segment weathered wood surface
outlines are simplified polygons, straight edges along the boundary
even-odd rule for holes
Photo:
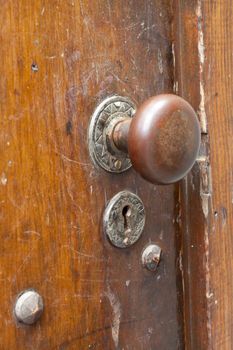
[[[117,93],[131,97],[138,103],[153,94],[172,91],[172,40],[171,27],[172,13],[169,1],[85,1],[1,0],[0,20],[1,24],[0,89],[0,290],[1,307],[0,316],[0,349],[34,350],[71,349],[122,349],[126,350],[183,349],[179,251],[177,192],[175,186],[161,187],[150,185],[138,177],[133,170],[121,175],[113,176],[94,168],[89,158],[87,147],[87,129],[91,114],[99,101],[110,94]],[[113,248],[103,236],[101,226],[103,210],[107,201],[115,194],[126,188],[136,192],[145,203],[147,218],[146,228],[142,239],[133,248],[122,250]],[[18,293],[27,288],[34,288],[44,297],[45,309],[41,320],[31,328],[17,325],[12,315],[13,304]],[[142,248],[151,240],[160,244],[163,250],[163,257],[158,272],[155,276],[141,268],[140,259]],[[225,299],[215,294],[220,306]],[[219,206],[219,219],[222,212]],[[225,271],[226,277],[231,276]]]
[[[202,350],[231,350],[233,342],[233,281],[232,277],[233,267],[232,259],[233,253],[232,239],[233,235],[233,190],[233,125],[232,121],[233,95],[232,81],[233,73],[233,50],[232,1],[190,0],[192,1],[179,0],[176,5],[175,48],[176,56],[176,77],[175,86],[178,93],[189,101],[199,112],[203,133],[202,138],[203,144],[197,166],[183,184],[181,226],[183,233],[183,256],[185,299],[185,316],[186,348]]]

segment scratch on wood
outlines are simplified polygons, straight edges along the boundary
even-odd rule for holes
[[[0,181],[3,186],[6,186],[8,181],[7,177],[6,176],[6,175],[4,171],[1,176]]]
[[[210,276],[209,257],[209,238],[207,225],[206,224],[204,236],[205,252],[205,266],[206,274],[205,278],[206,288],[207,308],[207,330],[209,343],[210,347],[212,337],[211,320],[211,300],[209,300],[213,297],[213,293],[210,292],[211,289],[210,284]]]
[[[106,189],[104,187],[104,195],[105,203],[106,205],[108,201],[107,196]]]
[[[150,26],[148,26],[146,27],[141,30],[137,36],[137,39],[139,39],[144,33],[149,31],[155,27],[155,24],[154,24]],[[144,23],[143,24],[144,26]]]
[[[23,260],[21,264],[18,267],[15,274],[14,275],[11,280],[11,284],[13,285],[14,284],[16,280],[18,275],[21,271],[28,263],[32,257],[32,253],[36,248],[36,246],[33,246],[30,250],[29,252]]]
[[[107,288],[107,292],[105,293],[109,301],[112,308],[113,313],[112,330],[112,336],[115,346],[116,349],[118,349],[119,339],[119,334],[121,315],[121,307],[120,302],[118,298],[112,291],[109,285]]]
[[[172,51],[173,67],[174,74],[173,90],[174,93],[178,94],[179,88],[178,81],[175,79],[176,75],[175,73],[176,69],[176,59],[175,48],[175,44],[173,41],[172,46]]]
[[[125,284],[127,288],[128,287],[129,287],[131,281],[130,280],[126,280]]]
[[[51,55],[53,56],[45,56],[45,59],[52,60],[58,57],[55,55]]]
[[[79,162],[79,161],[69,158],[66,156],[60,153],[59,153],[62,159],[69,162],[79,165],[84,166],[90,166],[90,164],[88,163]],[[57,151],[56,153],[58,153]]]
[[[96,261],[104,261],[107,259],[103,258],[99,258],[94,255],[87,254],[79,251],[75,249],[74,249],[68,245],[63,245],[62,248],[65,248],[69,250],[74,253],[74,254],[78,256],[78,258],[91,259],[95,260]]]
[[[208,156],[201,155],[203,156],[199,158],[200,176],[200,195],[202,204],[202,208],[205,219],[204,239],[205,253],[204,267],[206,272],[205,285],[206,290],[207,312],[207,331],[209,343],[209,346],[211,346],[212,333],[211,324],[211,309],[212,299],[214,295],[211,290],[210,279],[210,273],[209,250],[209,212],[212,205],[212,186],[211,167],[209,161]]]
[[[163,65],[162,54],[160,49],[158,49],[158,56],[157,54],[158,60],[158,66],[160,74],[163,74]]]
[[[39,232],[32,230],[31,230],[24,231],[24,234],[28,234],[33,235],[33,234],[39,237],[41,236]]]
[[[202,8],[202,0],[198,0],[197,8],[196,11],[198,22],[198,46],[199,64],[200,86],[200,101],[198,115],[199,113],[201,128],[203,133],[207,133],[207,118],[205,108],[205,101],[204,80],[204,70],[205,54],[204,37],[202,21],[203,21]]]
[[[67,58],[67,64],[70,65],[74,63],[80,59],[81,55],[80,51],[76,50],[72,52]]]
[[[209,210],[212,191],[211,171],[211,167],[207,159],[203,161],[199,162],[200,172],[200,182],[201,180],[200,187],[200,195],[202,203],[202,208],[205,219],[207,219],[209,214]]]

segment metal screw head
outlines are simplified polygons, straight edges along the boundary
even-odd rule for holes
[[[117,159],[114,163],[115,168],[118,170],[120,170],[122,165],[122,164],[121,160]]]
[[[36,291],[32,290],[26,290],[19,295],[16,301],[14,311],[16,317],[18,321],[28,325],[34,324],[40,317],[43,311],[43,300],[42,298]]]
[[[162,249],[157,245],[153,244],[150,244],[143,250],[142,255],[142,265],[150,271],[155,272],[157,268],[160,261]]]

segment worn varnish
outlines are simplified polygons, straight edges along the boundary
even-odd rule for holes
[[[97,103],[110,94],[116,93],[128,96],[138,103],[155,94],[172,91],[173,79],[171,18],[172,8],[169,0],[145,1],[88,1],[84,0],[62,1],[10,1],[1,1],[0,112],[0,235],[0,293],[1,301],[0,324],[0,349],[37,349],[41,350],[90,349],[134,349],[183,349],[181,284],[179,259],[179,244],[177,190],[174,186],[161,187],[150,185],[136,175],[133,169],[122,175],[111,175],[94,168],[89,158],[87,144],[87,130],[90,117]],[[147,221],[143,238],[132,248],[121,250],[112,247],[102,233],[102,214],[107,201],[115,194],[122,189],[129,189],[141,197],[146,207]],[[27,288],[35,288],[44,298],[45,310],[39,322],[31,327],[17,325],[12,315],[13,304],[18,293]],[[158,273],[154,275],[142,268],[140,264],[142,248],[151,240],[160,245],[163,251]],[[216,221],[216,234],[221,226],[226,230],[228,226],[221,219],[224,207],[228,213],[230,203],[217,197],[215,204],[219,215]],[[229,299],[219,296],[219,287],[213,297],[220,305]],[[215,101],[215,116],[219,114],[218,96]],[[223,240],[217,253],[221,254],[225,247]],[[214,118],[210,127],[214,128],[218,118]],[[225,271],[226,281],[230,282],[230,274]],[[222,44],[209,49],[219,51]],[[215,237],[212,248],[217,249]]]
[[[232,145],[233,134],[232,111],[233,40],[232,13],[232,1],[180,1],[176,2],[175,41],[176,63],[175,85],[177,92],[188,100],[198,110],[202,128],[202,146],[197,165],[182,186],[182,205],[181,226],[183,234],[183,257],[185,300],[185,336],[187,349],[213,350],[232,350],[233,338],[232,322],[233,318],[232,242],[233,228],[232,206],[233,202],[232,189],[233,150]]]

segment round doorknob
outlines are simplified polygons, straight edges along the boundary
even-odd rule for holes
[[[106,141],[106,146],[111,155],[115,155],[119,152],[128,156],[135,170],[144,178],[150,182],[156,184],[170,184],[178,181],[185,176],[192,167],[196,159],[199,150],[200,142],[200,125],[196,113],[189,103],[182,98],[172,94],[163,94],[147,99],[132,115],[127,115],[124,111],[116,113],[116,118],[109,117],[103,136]],[[113,106],[111,108],[109,115],[113,116]]]

